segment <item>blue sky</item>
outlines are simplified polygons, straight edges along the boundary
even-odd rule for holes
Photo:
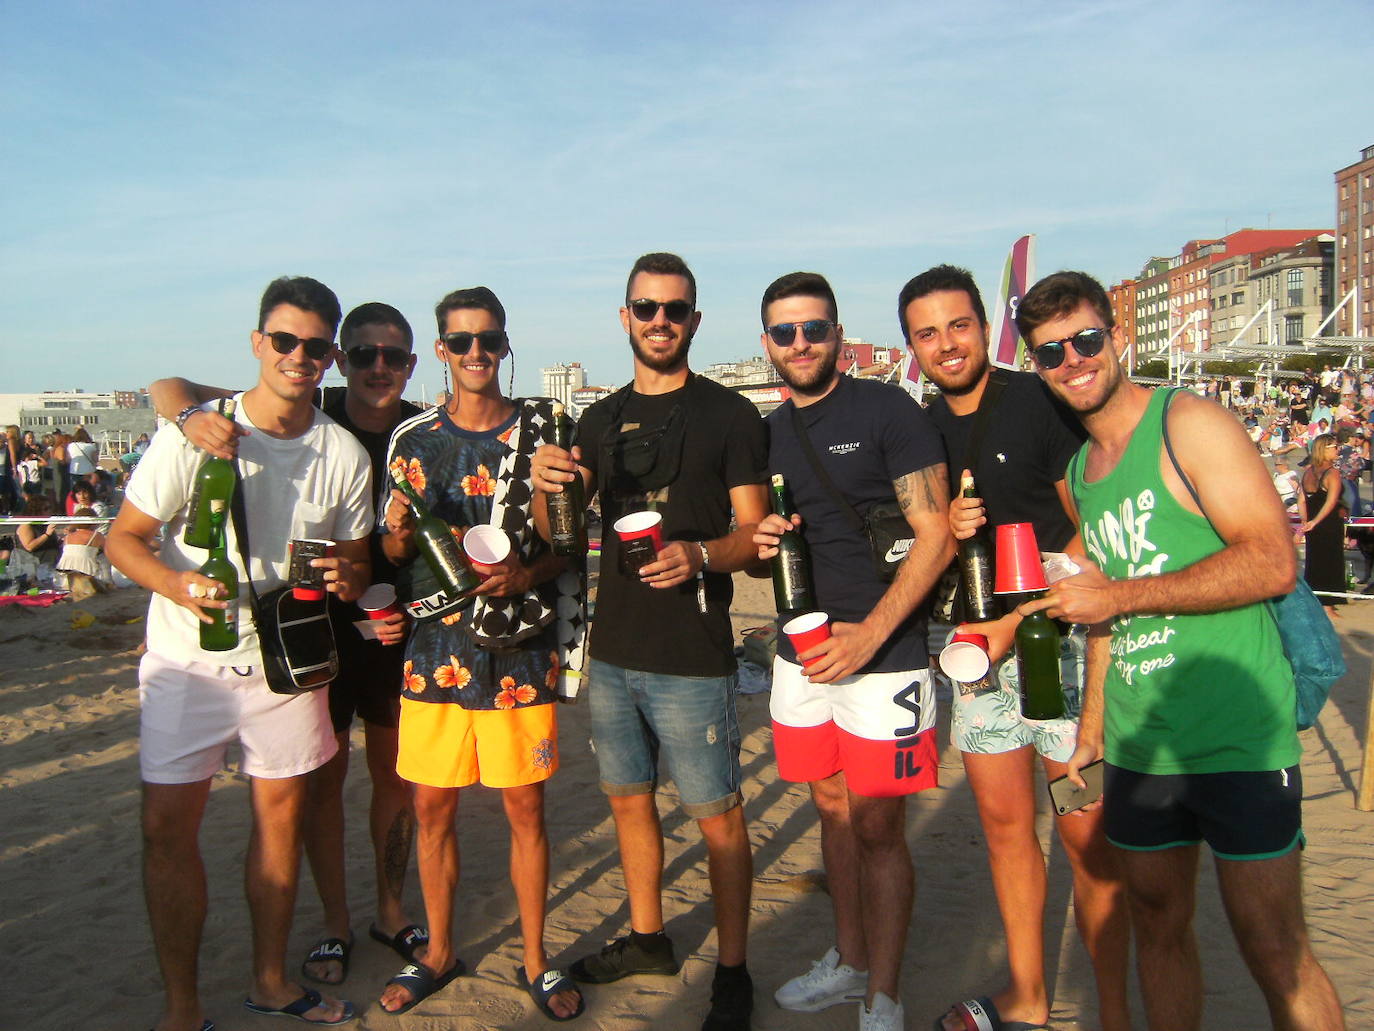
[[[808,267],[831,277],[847,331],[875,342],[899,343],[894,297],[906,278],[941,260],[968,265],[991,296],[1009,245],[1024,231],[1038,234],[1038,272],[1077,266],[1113,282],[1186,241],[1244,227],[1329,227],[1334,213],[1332,174],[1374,141],[1370,4],[1110,2],[706,3],[130,3],[57,1],[0,6],[0,278],[2,391],[135,388],[168,373],[245,386],[256,376],[247,341],[263,286],[277,274],[310,274],[334,287],[346,309],[369,299],[395,303],[414,325],[422,357],[411,394],[439,385],[431,307],[448,289],[484,283],[503,297],[518,361],[516,392],[536,392],[540,365],[581,359],[594,383],[625,382],[630,359],[617,316],[626,271],[640,252],[680,252],[697,273],[704,320],[693,350],[696,367],[758,351],[758,296],[777,274]]]

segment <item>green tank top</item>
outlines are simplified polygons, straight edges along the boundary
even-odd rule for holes
[[[1270,611],[1264,602],[1208,614],[1128,615],[1113,622],[1110,661],[1105,684],[1105,759],[1115,766],[1152,774],[1258,771],[1285,768],[1299,761],[1293,678]],[[1113,580],[1154,575],[1184,568],[1225,547],[1207,519],[1183,508],[1163,483],[1160,463],[1169,461],[1163,450],[1162,421],[1171,390],[1156,390],[1117,467],[1091,484],[1082,475],[1091,441],[1070,462],[1069,481],[1080,514],[1082,538],[1088,554]]]

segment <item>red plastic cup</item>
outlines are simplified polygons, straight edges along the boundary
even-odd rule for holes
[[[659,550],[663,547],[661,513],[650,511],[642,511],[623,516],[614,523],[613,527],[620,541],[619,556],[619,568],[624,575],[638,577],[642,567],[655,561]]]
[[[831,637],[830,619],[825,612],[809,612],[796,617],[783,624],[782,630],[788,637],[797,653],[808,650]],[[818,656],[803,663],[804,668],[808,668],[822,658]]]
[[[509,536],[498,527],[486,524],[470,527],[463,536],[462,546],[474,571],[484,578],[489,578],[509,556],[512,550]]]
[[[386,583],[378,583],[370,586],[358,599],[358,605],[371,621],[381,621],[400,611],[394,585]]]
[[[310,565],[311,560],[328,557],[334,554],[335,546],[332,541],[319,539],[292,539],[289,543],[289,562],[288,581],[292,586],[292,593],[296,599],[306,601],[318,601],[324,599],[326,593],[324,577],[325,570]]]
[[[1015,594],[1042,591],[1048,588],[1032,523],[1015,523],[996,526],[996,569],[994,594]]]
[[[977,634],[956,634],[950,644],[941,651],[938,661],[941,669],[951,680],[963,684],[976,684],[986,677],[990,668],[987,637]]]

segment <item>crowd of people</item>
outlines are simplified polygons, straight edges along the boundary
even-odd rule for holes
[[[98,445],[93,442],[84,426],[77,426],[71,435],[58,429],[40,438],[31,430],[21,432],[17,425],[8,425],[0,449],[0,518],[29,519],[12,530],[0,531],[0,561],[6,563],[0,577],[0,594],[50,588],[71,589],[73,573],[81,595],[112,585],[115,576],[100,552],[102,520],[117,509],[122,493],[123,475],[113,475],[98,464]],[[92,519],[91,524],[49,523],[53,517]]]
[[[369,933],[405,961],[376,997],[385,1012],[407,1013],[466,972],[454,909],[460,886],[459,797],[478,783],[502,792],[523,956],[515,979],[549,1020],[572,1021],[597,1001],[585,986],[678,973],[682,959],[664,928],[658,784],[667,775],[706,845],[718,951],[702,1031],[746,1031],[756,1004],[747,958],[753,862],[745,810],[730,612],[734,572],[764,576],[786,533],[802,534],[831,636],[799,652],[780,636],[769,709],[779,777],[807,785],[818,816],[833,923],[831,946],[771,994],[780,1007],[805,1013],[850,1004],[860,1031],[908,1027],[899,987],[917,877],[905,837],[906,798],[937,785],[936,706],[926,613],[959,545],[985,525],[1030,522],[1044,550],[1070,553],[1080,569],[1035,599],[959,629],[986,637],[992,675],[954,689],[951,726],[982,821],[1010,970],[1001,986],[970,985],[935,1021],[939,1029],[1045,1028],[1052,1007],[1045,972],[1046,859],[1036,834],[1035,766],[1080,785],[1090,764],[1106,761],[1103,799],[1053,821],[1073,869],[1074,919],[1094,969],[1100,1026],[1127,1029],[1130,943],[1150,1028],[1201,1027],[1201,966],[1191,927],[1200,844],[1211,847],[1232,931],[1278,1028],[1342,1028],[1340,1002],[1307,942],[1301,903],[1301,778],[1292,678],[1264,600],[1293,587],[1297,555],[1279,491],[1240,419],[1204,397],[1131,383],[1105,291],[1083,273],[1055,273],[1026,293],[1017,314],[1036,372],[992,370],[985,307],[968,272],[942,264],[910,279],[897,296],[900,332],[939,396],[925,409],[898,387],[839,374],[843,329],[834,290],[818,273],[788,273],[761,296],[761,346],[792,394],[766,421],[740,396],[690,371],[690,345],[702,319],[693,272],[676,254],[650,253],[632,265],[619,315],[630,346],[631,380],[583,414],[570,450],[558,442],[551,402],[503,394],[499,371],[514,352],[501,301],[485,286],[456,290],[438,301],[433,352],[451,380],[441,406],[420,412],[400,399],[419,357],[402,313],[375,301],[344,314],[332,290],[307,277],[276,279],[263,295],[250,341],[259,375],[246,392],[167,379],[151,389],[164,426],[139,461],[106,545],[113,563],[153,594],[141,671],[144,885],[165,995],[157,1031],[213,1030],[200,1002],[198,964],[208,899],[197,837],[212,778],[237,740],[253,803],[245,882],[254,932],[249,1011],[335,1026],[357,1009],[329,991],[347,980],[353,940],[343,858],[348,730],[361,717],[372,784],[375,914]],[[205,453],[237,462],[244,513],[228,528],[230,560],[260,594],[288,582],[287,541],[304,536],[336,542],[322,569],[342,662],[328,690],[278,695],[266,679],[248,590],[230,602],[180,534]],[[629,910],[626,934],[560,968],[543,948],[550,859],[543,807],[559,764],[558,698],[585,695],[601,788],[613,819]],[[584,563],[552,552],[549,499],[578,481],[609,529],[623,514],[657,512],[664,541],[651,561],[623,564],[618,536],[603,534],[596,612],[588,622]],[[1013,635],[1035,609],[1078,629],[1062,638],[1063,718],[1031,721],[1021,716]],[[443,520],[456,538],[479,525],[504,530],[512,552],[469,592],[447,585],[418,516]],[[311,865],[322,908],[321,938],[297,969],[286,957],[302,851]],[[881,507],[896,513],[912,544],[890,574],[852,520]],[[364,642],[353,629],[359,595],[371,582],[393,583],[401,604]],[[198,648],[199,624],[233,606],[240,643],[218,655]],[[790,485],[798,516],[770,515],[765,484],[777,473]],[[419,871],[424,923],[405,911],[403,889],[412,851]],[[1330,447],[1309,471],[1329,498]],[[321,391],[323,375],[337,361],[348,385]],[[230,394],[239,402],[229,418],[209,403]],[[954,488],[971,476],[978,497]]]

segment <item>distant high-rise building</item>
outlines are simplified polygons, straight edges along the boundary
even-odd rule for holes
[[[1374,145],[1362,149],[1360,161],[1335,172],[1336,212],[1334,270],[1336,280],[1334,302],[1339,304],[1354,290],[1354,297],[1342,307],[1335,320],[1336,334],[1342,336],[1359,336],[1374,335]]]
[[[1135,341],[1136,307],[1136,280],[1128,278],[1109,288],[1108,294],[1117,331],[1126,342],[1128,347],[1133,349]],[[1132,363],[1135,356],[1131,355]]]
[[[1170,283],[1168,258],[1154,256],[1144,266],[1135,283],[1135,299],[1136,309],[1135,332],[1136,358],[1137,362],[1156,356],[1161,352],[1169,338],[1169,295]]]
[[[573,402],[573,393],[586,385],[586,374],[579,361],[559,364],[541,369],[542,385],[542,395],[560,400],[565,406],[571,406]]]

